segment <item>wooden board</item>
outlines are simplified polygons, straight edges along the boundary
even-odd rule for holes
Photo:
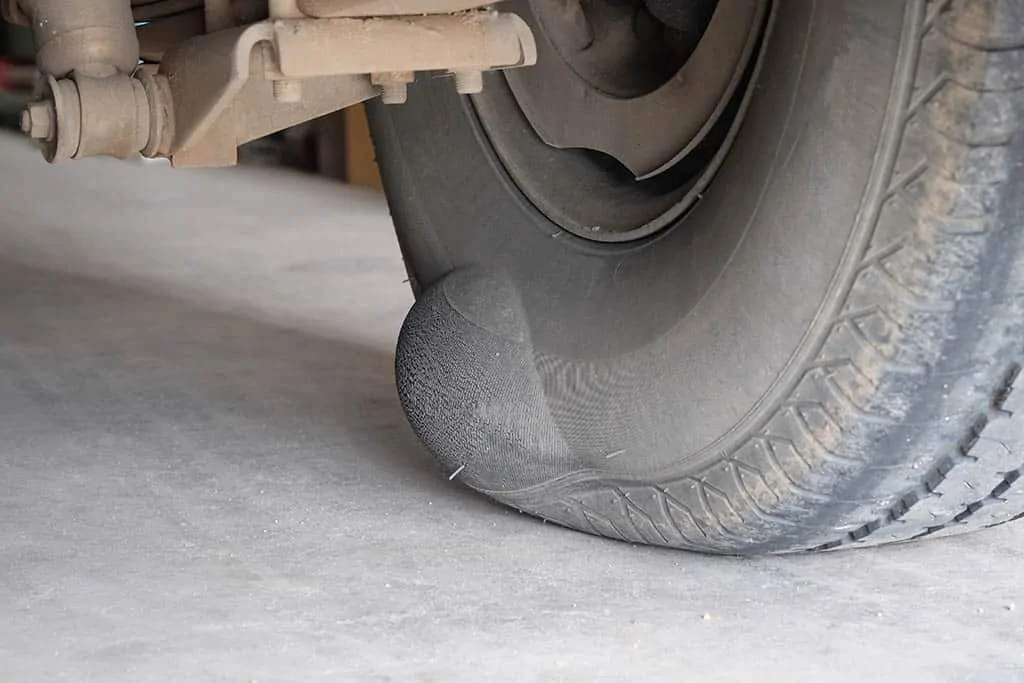
[[[382,184],[380,174],[376,162],[374,149],[370,135],[365,107],[361,104],[348,108],[344,111],[345,149],[345,178],[349,184],[382,189]]]

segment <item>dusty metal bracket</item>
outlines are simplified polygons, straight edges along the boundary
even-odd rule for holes
[[[531,31],[518,16],[489,11],[452,15],[382,18],[277,19],[194,38],[168,52],[159,73],[168,79],[174,116],[174,139],[169,155],[176,166],[230,165],[236,162],[236,145],[373,97],[380,92],[368,74],[403,74],[421,70],[446,70],[455,74],[533,64],[537,54]]]
[[[173,144],[167,154],[176,166],[223,166],[236,164],[238,145],[373,97],[378,92],[367,77],[354,75],[312,78],[303,84],[303,96],[299,102],[280,102],[275,98],[273,81],[263,78],[274,62],[271,50],[257,47],[273,40],[273,27],[269,22],[240,29],[234,29],[193,39],[172,52],[161,68],[161,74],[167,76],[175,118]]]

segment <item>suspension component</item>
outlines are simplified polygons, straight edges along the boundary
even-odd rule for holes
[[[128,0],[2,0],[6,15],[23,10],[35,28],[40,68],[48,78],[42,101],[31,104],[22,121],[24,131],[41,142],[50,162],[103,154],[122,158],[136,154],[170,157],[176,166],[222,166],[237,163],[237,145],[382,94],[387,103],[402,103],[417,70],[449,71],[459,93],[480,92],[483,71],[529,65],[536,61],[536,47],[529,27],[517,15],[481,8],[482,0],[269,0],[269,19],[230,29],[224,0],[206,0],[207,34],[195,36],[166,50],[159,71],[139,66],[139,48]],[[423,14],[401,15],[407,4]]]
[[[149,147],[152,136],[149,95],[143,82],[134,77],[139,61],[139,46],[130,4],[124,0],[90,0],[86,2],[69,2],[65,0],[20,0],[16,10],[24,15],[32,29],[37,48],[36,64],[46,79],[43,99],[29,106],[22,118],[22,130],[42,143],[45,157],[51,162],[100,154],[127,158]]]
[[[125,0],[91,0],[85,3],[72,0],[20,0],[22,10],[29,16],[37,51],[36,63],[41,73],[61,79],[75,71],[95,78],[109,76],[117,72],[130,74],[139,62],[139,49],[130,4]]]

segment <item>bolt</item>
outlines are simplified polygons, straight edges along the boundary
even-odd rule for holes
[[[457,92],[464,95],[479,93],[483,90],[483,79],[481,71],[458,71],[454,73],[455,88]]]
[[[383,83],[379,85],[381,93],[381,101],[385,104],[404,104],[407,100],[407,84],[398,82],[393,82],[389,83]]]
[[[296,103],[302,101],[302,84],[300,80],[286,78],[273,81],[273,94],[275,101],[283,103]]]
[[[379,88],[381,95],[381,102],[385,104],[404,104],[407,100],[407,85],[415,80],[413,72],[384,72],[371,75],[371,82]]]
[[[51,139],[54,129],[55,110],[52,102],[47,101],[33,102],[21,113],[21,130],[34,139],[41,140]]]

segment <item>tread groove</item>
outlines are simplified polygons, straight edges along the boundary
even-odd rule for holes
[[[669,505],[667,496],[657,486],[653,487],[658,505],[663,517],[668,524],[683,541],[691,547],[700,547],[688,535],[684,533],[672,513]],[[707,536],[693,520],[694,526],[700,531],[703,538],[707,539]],[[692,515],[690,517],[692,521]]]
[[[616,488],[625,507],[625,515],[636,514],[642,517],[652,528],[659,538],[662,543],[668,545],[670,542],[646,510],[630,499],[629,495],[616,486]]]

